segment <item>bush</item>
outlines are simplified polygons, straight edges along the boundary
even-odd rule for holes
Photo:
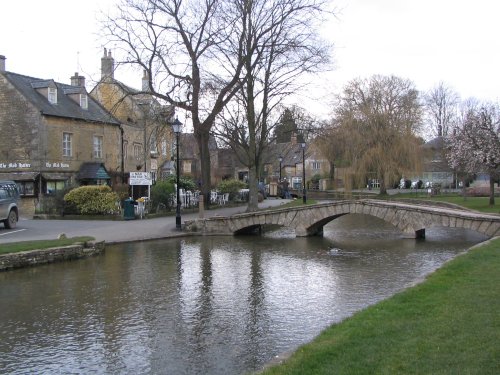
[[[182,175],[179,179],[179,188],[188,191],[193,191],[197,189],[197,187],[195,183],[191,178],[187,177],[182,177]],[[176,177],[177,176],[174,175],[170,176],[166,179],[166,182],[171,183],[173,187],[176,183]]]
[[[156,182],[156,184],[151,187],[151,201],[152,207],[158,208],[161,204],[165,206],[165,208],[170,209],[172,205],[172,196],[175,191],[174,184],[168,180],[164,180]]]
[[[239,190],[242,189],[247,188],[247,184],[244,182],[239,180],[233,179],[227,179],[229,180],[224,180],[220,182],[217,186],[217,190],[221,193],[229,193],[229,200],[234,200],[234,197],[238,195],[239,194]]]
[[[117,209],[117,202],[119,202],[119,197],[117,193],[112,192],[110,187],[106,185],[90,185],[88,186],[83,186],[73,189],[64,196],[64,200],[67,205],[76,209],[78,213],[85,215],[103,214],[116,213]]]

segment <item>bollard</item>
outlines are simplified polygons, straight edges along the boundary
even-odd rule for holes
[[[199,205],[199,218],[204,218],[204,196],[201,194],[200,194],[198,199]]]

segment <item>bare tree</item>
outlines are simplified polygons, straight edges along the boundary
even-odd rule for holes
[[[451,128],[456,120],[458,105],[460,101],[459,95],[451,88],[441,81],[440,83],[424,95],[425,112],[427,119],[428,129],[431,136],[434,137],[448,136]]]
[[[326,10],[327,0],[283,0],[279,1],[255,0],[235,0],[245,25],[241,28],[246,31],[243,41],[243,84],[235,100],[235,105],[227,111],[235,110],[235,114],[222,119],[220,136],[240,155],[242,161],[249,169],[249,180],[250,194],[248,211],[257,210],[257,178],[266,150],[272,140],[272,130],[278,119],[278,112],[282,105],[284,99],[302,88],[298,78],[305,74],[320,71],[329,60],[329,46],[320,40],[317,33],[319,20]]]
[[[243,65],[243,39],[246,34],[245,14],[241,14],[234,6],[234,1],[212,0],[122,0],[116,9],[116,14],[111,14],[103,20],[104,36],[110,44],[115,46],[115,56],[122,56],[121,64],[130,64],[144,70],[149,78],[148,87],[146,92],[179,108],[186,110],[190,115],[201,158],[202,193],[208,197],[211,186],[211,177],[209,143],[210,131],[217,116],[239,89],[242,83],[241,72]]]
[[[495,205],[494,192],[494,184],[495,180],[498,176],[500,165],[500,109],[498,105],[487,103],[478,103],[474,101],[469,101],[466,106],[462,120],[455,129],[454,134],[447,139],[448,149],[447,157],[452,168],[459,169],[468,173],[473,173],[484,172],[489,174],[489,184],[490,188],[489,205]]]
[[[336,109],[336,120],[349,134],[349,144],[345,158],[356,173],[358,178],[358,183],[363,183],[369,174],[380,180],[380,194],[386,194],[388,187],[404,174],[417,172],[420,160],[419,153],[419,140],[416,135],[421,121],[421,108],[419,101],[418,92],[411,81],[393,76],[380,76],[376,75],[368,79],[359,79],[351,81],[344,89]]]

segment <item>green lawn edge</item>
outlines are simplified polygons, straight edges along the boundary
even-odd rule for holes
[[[95,240],[95,238],[87,236],[81,237],[76,237],[61,239],[48,240],[44,240],[24,241],[12,243],[0,244],[0,254],[16,253],[17,252],[44,249],[56,247],[67,246],[72,245],[78,243],[86,242]]]
[[[405,290],[386,300],[367,308],[338,324],[333,325],[324,331],[312,342],[301,347],[283,364],[268,368],[262,374],[475,374],[500,374],[500,239],[496,238],[472,249],[457,257],[429,276],[420,284]]]

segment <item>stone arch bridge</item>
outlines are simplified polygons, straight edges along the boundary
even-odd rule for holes
[[[288,227],[294,229],[296,236],[303,236],[322,235],[324,225],[333,220],[347,214],[365,214],[379,218],[393,225],[401,230],[403,236],[407,238],[425,238],[425,229],[435,226],[470,229],[482,233],[489,237],[500,235],[500,215],[486,214],[453,208],[401,202],[366,199],[367,200],[349,200],[335,201],[291,208],[280,208],[247,213],[236,214],[228,217],[216,217],[186,221],[185,230],[189,232],[204,234],[230,235],[255,232],[267,225],[276,225]]]

